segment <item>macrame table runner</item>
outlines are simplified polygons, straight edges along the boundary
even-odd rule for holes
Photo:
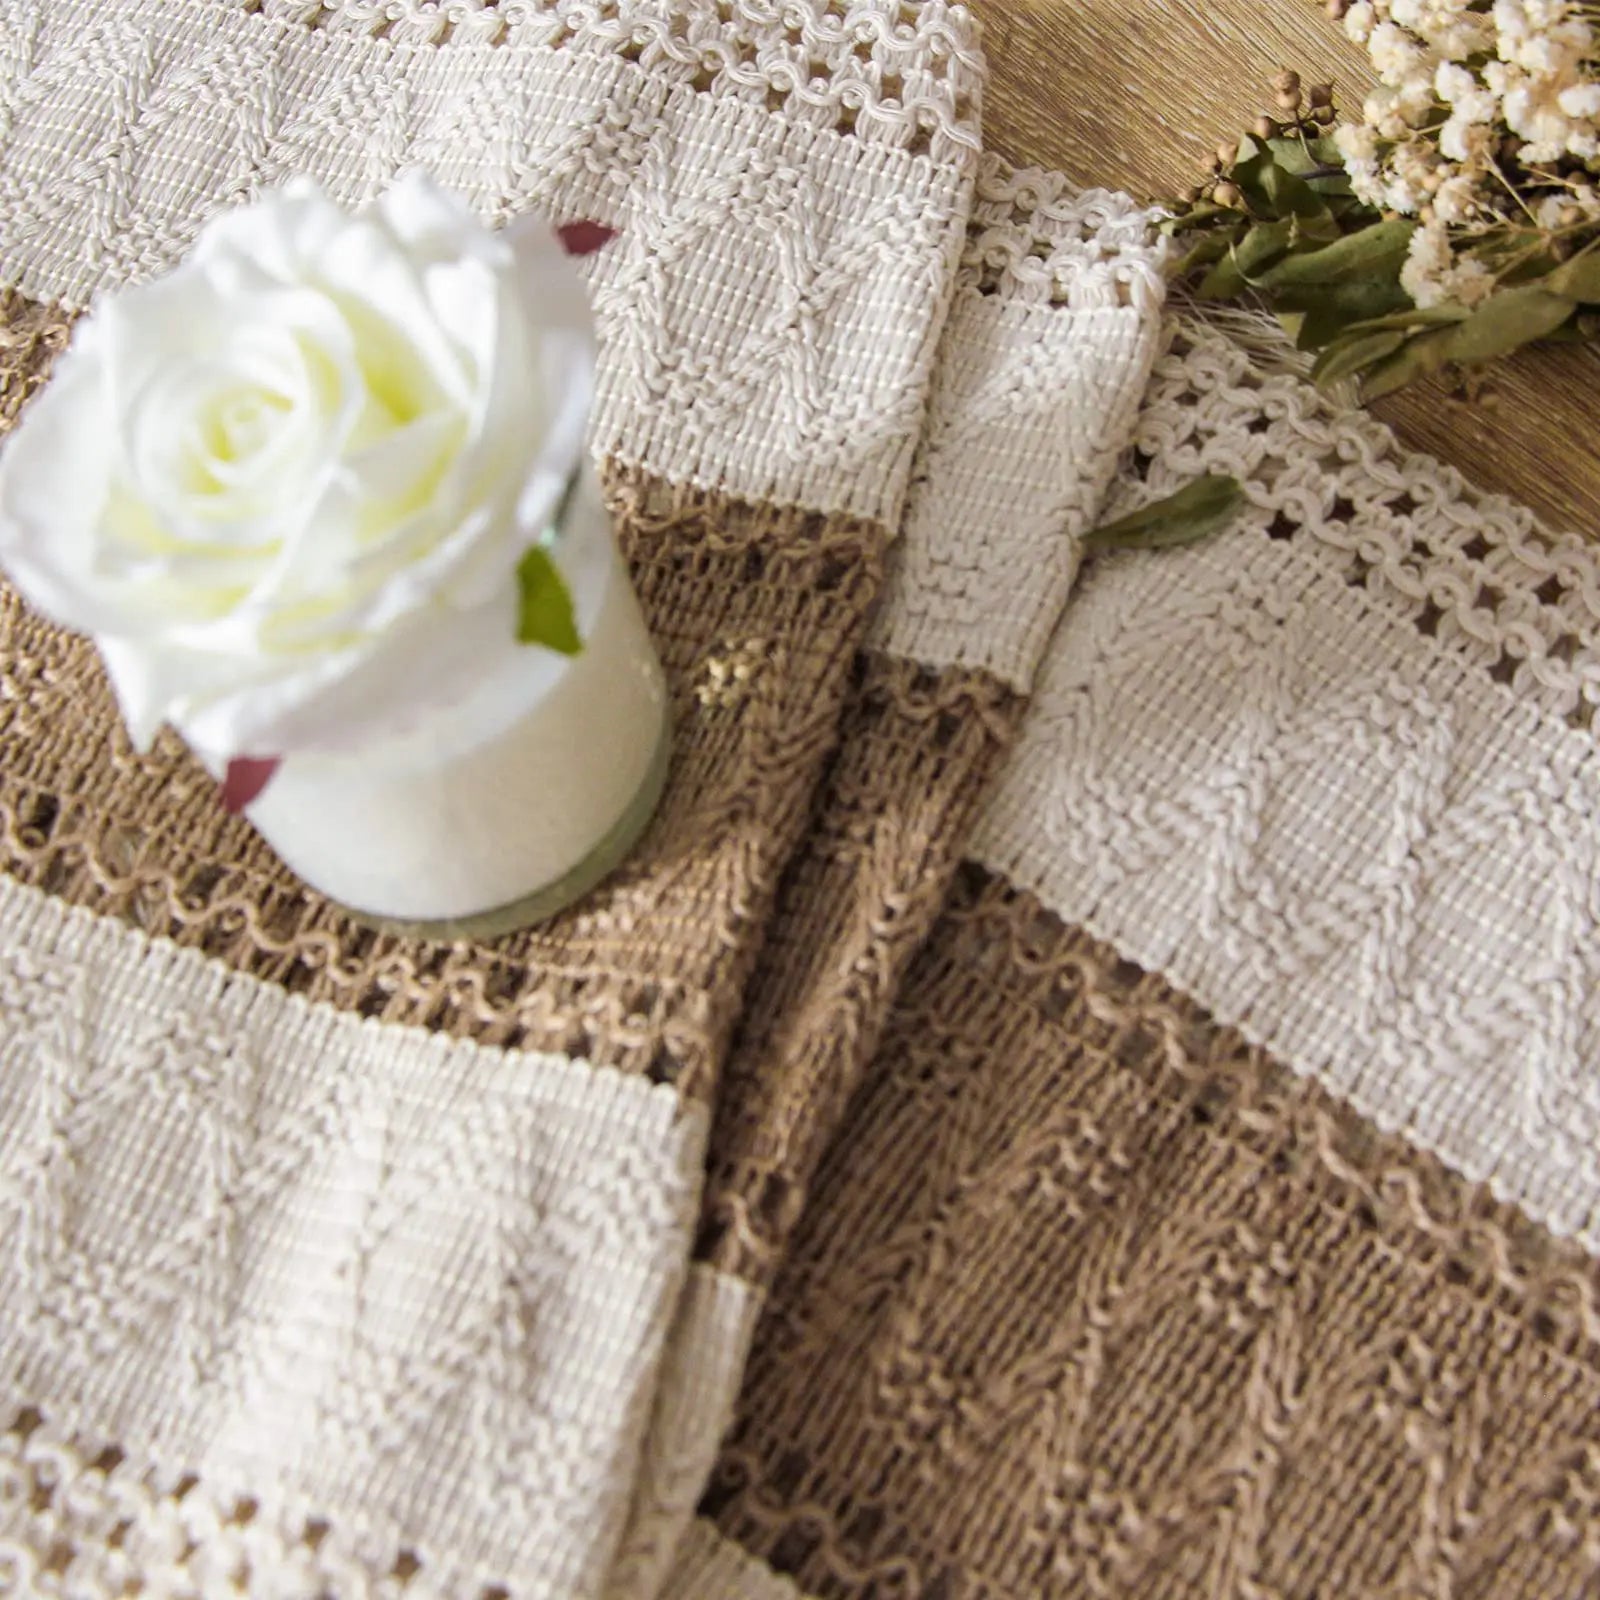
[[[673,691],[678,748],[663,811],[624,872],[554,923],[495,944],[428,945],[362,930],[285,873],[173,740],[141,759],[126,746],[92,651],[0,594],[0,1590],[24,1595],[642,1600],[1028,1600],[1045,1597],[1567,1597],[1600,1592],[1600,653],[1600,574],[1593,554],[1247,357],[1220,332],[1167,313],[1147,214],[981,153],[976,31],[960,7],[884,0],[0,0],[0,431],[15,422],[93,295],[176,263],[208,216],[300,171],[354,204],[421,164],[496,222],[530,210],[618,229],[589,267],[603,356],[593,446]],[[1079,563],[1088,529],[1209,469],[1238,476],[1250,503],[1229,532],[1195,549]]]

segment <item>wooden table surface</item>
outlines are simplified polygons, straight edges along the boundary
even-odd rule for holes
[[[1163,198],[1198,180],[1204,162],[1220,140],[1245,128],[1271,101],[1270,79],[1284,66],[1293,66],[1307,82],[1333,80],[1342,106],[1357,110],[1370,79],[1364,52],[1347,41],[1316,0],[972,0],[983,27],[990,72],[984,107],[985,143],[1013,163],[1060,168],[1081,184],[1122,188],[1146,198]],[[1474,481],[1532,504],[1552,527],[1571,527],[1600,539],[1600,349],[1564,347],[1525,353],[1495,367],[1472,401],[1435,381],[1381,401],[1375,409],[1408,442],[1453,463]]]

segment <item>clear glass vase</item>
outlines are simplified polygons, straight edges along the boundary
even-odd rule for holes
[[[533,645],[485,654],[497,663],[463,700],[425,709],[403,732],[350,751],[287,755],[246,814],[282,860],[306,882],[363,920],[384,930],[437,939],[494,937],[545,918],[586,894],[624,858],[644,830],[661,796],[669,761],[668,703],[660,665],[615,541],[593,469],[584,462],[556,535],[585,647],[572,657]]]

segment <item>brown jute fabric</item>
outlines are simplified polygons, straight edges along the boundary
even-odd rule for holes
[[[825,1157],[760,1326],[739,1409],[704,1506],[725,1533],[815,1596],[987,1600],[1027,1596],[1564,1597],[1594,1592],[1600,1460],[1592,1423],[1600,1400],[1600,1276],[1593,1261],[1285,1071],[1173,990],[997,878],[967,866],[930,944],[915,957],[881,1049]]]
[[[698,1257],[765,1289],[807,1200],[810,1180],[874,1051],[906,967],[936,921],[978,805],[1020,715],[1023,698],[982,670],[937,669],[869,650],[857,660],[837,750],[821,783],[806,838],[785,876],[717,1101]]]
[[[285,988],[383,1021],[422,1025],[496,1045],[557,1052],[675,1082],[685,1093],[707,1097],[782,868],[797,842],[820,766],[835,739],[847,675],[882,575],[883,530],[860,519],[754,505],[616,470],[606,476],[615,527],[663,661],[671,691],[675,749],[668,789],[642,847],[601,890],[555,920],[507,939],[436,944],[373,932],[294,878],[244,820],[223,814],[214,783],[169,732],[146,757],[129,748],[92,645],[41,620],[0,584],[0,722],[0,869],[73,903],[118,916]],[[11,424],[65,342],[69,319],[11,294],[0,300],[0,426]]]

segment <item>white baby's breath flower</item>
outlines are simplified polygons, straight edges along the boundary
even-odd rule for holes
[[[1569,86],[1561,91],[1556,99],[1560,108],[1567,116],[1576,119],[1600,120],[1600,82],[1587,82]]]
[[[1459,226],[1475,220],[1481,208],[1481,192],[1477,180],[1469,175],[1458,172],[1441,182],[1432,199],[1433,215],[1441,222],[1450,226]]]
[[[1541,228],[1554,230],[1562,225],[1563,214],[1569,202],[1564,195],[1557,194],[1544,196],[1533,207],[1535,219]]]
[[[1584,131],[1560,107],[1558,89],[1546,82],[1539,81],[1513,70],[1502,100],[1502,113],[1507,127],[1524,142],[1521,157],[1526,162],[1546,162],[1558,160],[1567,150],[1569,138]]]
[[[1385,186],[1382,169],[1377,161],[1349,160],[1346,164],[1346,172],[1351,184],[1353,195],[1364,203],[1381,209],[1385,203]]]
[[[1419,308],[1428,309],[1445,300],[1444,277],[1450,266],[1451,254],[1447,233],[1441,224],[1428,224],[1417,228],[1411,239],[1406,262],[1401,271],[1400,283]]]
[[[1439,147],[1443,155],[1451,161],[1477,168],[1484,167],[1490,159],[1494,143],[1493,131],[1486,123],[1464,120],[1457,112],[1438,130]]]
[[[1384,21],[1374,28],[1367,42],[1369,57],[1382,83],[1398,89],[1428,67],[1428,54],[1416,38],[1392,21]]]
[[[1502,59],[1512,59],[1512,53],[1523,43],[1575,20],[1568,0],[1495,0],[1492,15]]]
[[[1409,78],[1400,88],[1396,103],[1396,109],[1408,128],[1416,128],[1424,125],[1435,110],[1436,98],[1433,91],[1431,70]]]
[[[1426,193],[1406,180],[1392,176],[1383,188],[1382,208],[1406,216],[1416,215],[1426,199]]]
[[[1421,35],[1428,46],[1447,61],[1461,62],[1494,49],[1495,36],[1492,20],[1485,15],[1453,11],[1449,16],[1435,13],[1435,19],[1421,30]]]
[[[1442,62],[1436,70],[1434,84],[1437,97],[1452,108],[1453,115],[1462,122],[1490,123],[1497,114],[1496,98],[1490,88],[1468,69],[1455,62]]]
[[[1344,26],[1347,34],[1355,43],[1366,43],[1377,21],[1375,6],[1371,0],[1356,0],[1355,4],[1351,5],[1344,18]]]
[[[1425,122],[1435,105],[1430,73],[1428,78],[1410,81],[1398,88],[1380,84],[1369,95],[1363,108],[1363,120],[1383,138],[1393,140],[1404,139],[1416,127]]]
[[[1373,129],[1364,123],[1344,123],[1339,126],[1334,134],[1336,144],[1345,162],[1364,161],[1375,161],[1378,153],[1377,137]]]
[[[1421,190],[1428,190],[1437,186],[1439,179],[1438,170],[1441,165],[1439,155],[1425,138],[1415,137],[1396,147],[1392,157],[1392,168],[1397,177]]]
[[[1401,272],[1400,283],[1420,308],[1427,309],[1443,304],[1457,304],[1470,307],[1479,304],[1493,292],[1495,285],[1494,275],[1475,258],[1454,255],[1444,226],[1436,221],[1418,228],[1412,239],[1406,263]]]
[[[1539,77],[1568,80],[1580,70],[1584,58],[1592,51],[1594,42],[1592,31],[1583,22],[1574,20],[1546,32],[1536,34],[1517,43],[1510,58],[1519,66]]]
[[[1478,305],[1494,291],[1495,281],[1493,274],[1478,261],[1470,257],[1460,257],[1444,275],[1441,282],[1442,294],[1445,301],[1471,307]]]

